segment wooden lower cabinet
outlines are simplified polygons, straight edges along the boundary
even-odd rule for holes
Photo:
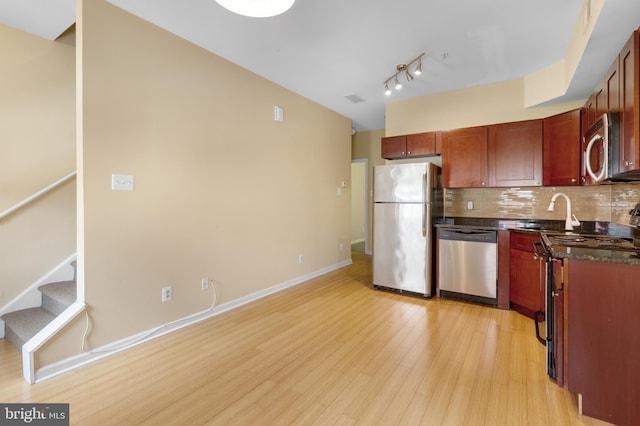
[[[637,425],[640,419],[640,335],[638,328],[640,324],[640,265],[599,262],[583,260],[569,260],[566,267],[568,271],[565,286],[566,307],[568,311],[566,329],[568,334],[567,345],[568,389],[579,394],[583,414],[622,426]]]
[[[534,318],[536,311],[545,311],[544,292],[544,261],[534,253],[534,243],[540,241],[540,235],[533,233],[511,232],[510,241],[510,260],[509,287],[510,303],[511,309],[529,317]]]

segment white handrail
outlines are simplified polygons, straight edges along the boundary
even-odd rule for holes
[[[19,209],[52,190],[74,177],[78,172],[74,171],[39,191],[28,197],[6,210],[0,213],[0,221],[14,212]]]

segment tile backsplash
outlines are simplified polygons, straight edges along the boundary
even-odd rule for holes
[[[573,212],[579,220],[590,221],[603,221],[629,224],[629,212],[640,200],[640,182],[631,184],[622,184],[568,187],[536,187],[444,189],[444,208],[446,217],[473,217],[560,220],[564,220],[566,215],[566,205],[563,197],[556,200],[554,213],[547,211],[552,196],[558,192],[562,192],[571,198]],[[469,210],[467,205],[470,200],[473,205],[473,209]]]

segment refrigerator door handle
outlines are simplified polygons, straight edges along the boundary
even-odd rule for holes
[[[427,178],[428,176],[426,170],[423,174],[423,192],[422,215],[422,236],[425,237],[427,236],[427,223],[426,225],[427,219],[427,204],[428,198],[427,191],[428,185]]]

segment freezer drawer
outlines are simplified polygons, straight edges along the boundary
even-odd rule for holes
[[[374,208],[375,221],[374,227],[373,284],[378,287],[383,287],[417,293],[429,297],[432,293],[432,233],[429,221],[424,219],[430,216],[430,206],[425,204],[381,203],[375,203]]]

